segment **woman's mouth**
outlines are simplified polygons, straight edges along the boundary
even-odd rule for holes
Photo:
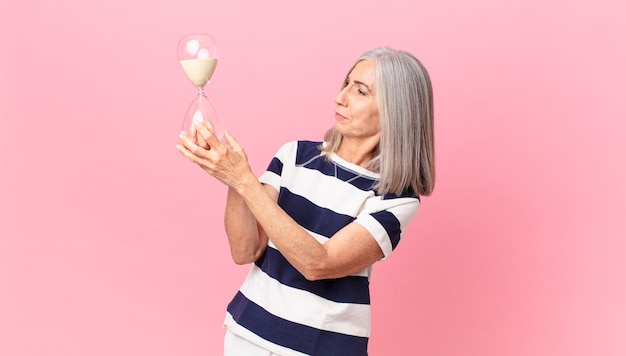
[[[346,117],[342,115],[337,112],[335,114],[335,118],[339,120],[344,120],[348,119]]]

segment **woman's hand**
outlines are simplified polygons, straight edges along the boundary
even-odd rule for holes
[[[241,193],[250,179],[257,181],[249,165],[247,156],[243,149],[233,137],[224,131],[224,138],[221,142],[217,137],[211,124],[207,122],[195,123],[190,135],[181,132],[179,139],[179,143],[176,147],[181,153],[191,161],[197,164],[203,169],[221,182]]]

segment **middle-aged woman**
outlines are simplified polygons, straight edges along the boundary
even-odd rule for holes
[[[350,70],[337,97],[334,126],[326,133],[323,142],[295,141],[284,144],[271,161],[266,172],[258,179],[252,171],[244,150],[232,136],[225,131],[223,140],[218,139],[210,124],[200,122],[190,134],[181,133],[178,151],[228,187],[225,222],[232,257],[237,264],[252,263],[251,269],[240,289],[228,306],[226,318],[225,355],[366,355],[370,328],[369,280],[374,262],[388,257],[398,244],[419,206],[421,197],[431,194],[435,179],[432,88],[427,71],[414,56],[404,51],[381,47],[369,51],[360,56]]]

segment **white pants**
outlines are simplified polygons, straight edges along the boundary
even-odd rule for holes
[[[265,349],[231,332],[231,331],[227,329],[226,334],[224,340],[224,356],[280,356]]]

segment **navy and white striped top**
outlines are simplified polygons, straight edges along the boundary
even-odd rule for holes
[[[372,267],[347,277],[314,281],[306,280],[285,258],[270,240],[266,251],[252,267],[239,291],[229,304],[224,325],[233,332],[275,353],[282,355],[325,355],[360,356],[367,355],[367,346],[370,333],[370,306],[369,281]],[[259,180],[274,187],[279,193],[278,205],[322,244],[349,223],[356,222],[365,227],[377,241],[386,259],[398,244],[406,227],[417,211],[420,198],[412,194],[379,196],[371,188],[379,179],[378,174],[348,162],[335,155],[328,161],[317,148],[322,142],[294,141],[283,145]]]

